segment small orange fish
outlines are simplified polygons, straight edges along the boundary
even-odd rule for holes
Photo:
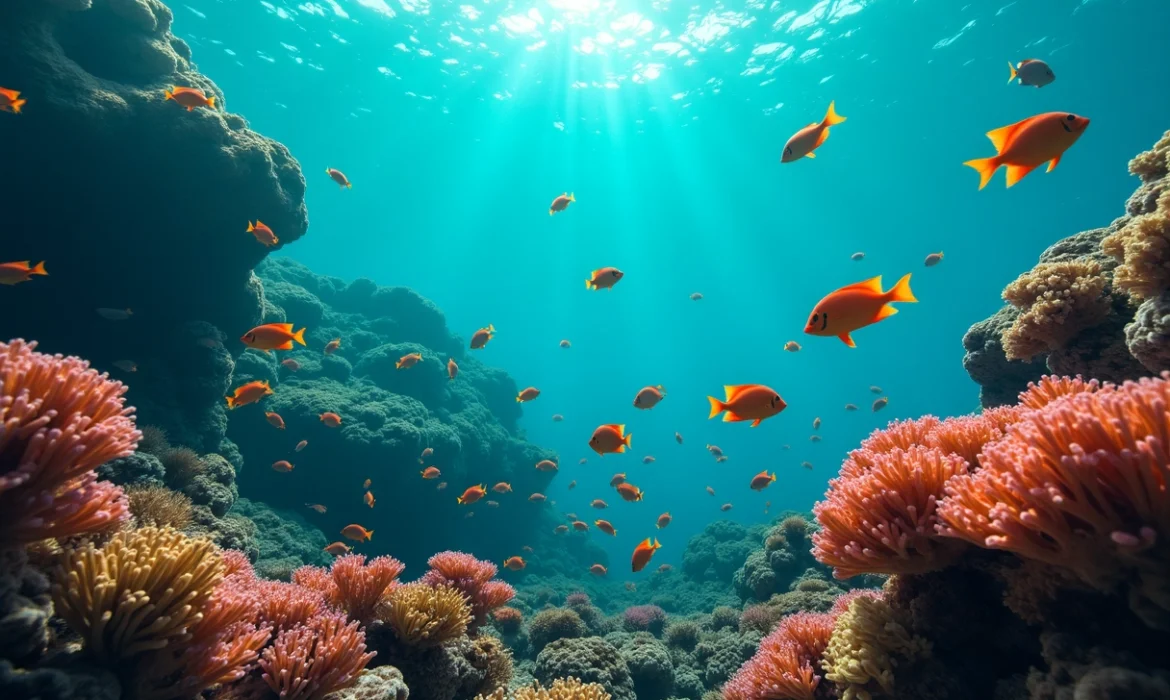
[[[558,212],[564,211],[569,205],[571,203],[576,201],[573,193],[564,193],[554,199],[549,208],[549,215],[551,216]]]
[[[457,497],[457,502],[462,505],[469,505],[478,501],[487,494],[486,488],[486,484],[469,486],[460,497]]]
[[[243,344],[249,348],[259,350],[267,353],[272,350],[292,350],[295,342],[305,345],[304,335],[305,327],[293,333],[293,324],[273,323],[256,327],[244,334],[240,339]]]
[[[371,491],[366,491],[364,495],[364,501],[368,507],[373,508],[375,505],[375,498]]]
[[[570,524],[575,530],[580,531],[587,531],[589,527],[587,523],[577,520],[579,521],[574,521]]]
[[[303,450],[308,444],[307,440],[302,440],[295,446],[294,451],[299,452]]]
[[[648,564],[655,551],[661,547],[660,543],[656,539],[652,540],[648,537],[636,547],[633,553],[631,561],[633,573],[639,572]]]
[[[936,253],[932,253],[927,255],[924,261],[924,265],[927,267],[932,267],[936,265],[942,261],[945,255],[941,252]]]
[[[723,422],[731,422],[752,420],[751,427],[756,427],[765,419],[777,415],[788,406],[776,391],[764,385],[758,384],[749,384],[745,385],[724,385],[726,401],[720,401],[714,397],[708,396],[711,408],[709,418],[713,418],[720,413],[724,412]]]
[[[127,320],[133,316],[133,310],[128,308],[124,309],[107,308],[102,307],[96,309],[97,314],[106,320],[117,321],[122,321]]]
[[[775,472],[769,475],[765,469],[753,477],[750,483],[750,487],[752,490],[761,491],[775,481],[776,477]]]
[[[21,92],[5,88],[0,88],[0,111],[3,111],[16,114],[20,114],[23,107],[28,100],[20,99]]]
[[[1059,163],[1063,155],[1079,138],[1090,123],[1089,119],[1071,113],[1050,112],[1037,115],[986,133],[998,153],[993,157],[966,161],[964,165],[971,167],[980,173],[980,191],[986,186],[997,169],[1002,166],[1007,166],[1006,185],[1010,188],[1038,166],[1048,163],[1047,172],[1051,172]]]
[[[412,367],[423,359],[421,354],[416,352],[417,353],[412,353],[402,356],[396,363],[396,369],[406,369]]]
[[[831,102],[822,121],[812,123],[796,132],[786,143],[781,159],[781,163],[789,163],[800,159],[804,157],[815,158],[814,151],[826,141],[830,133],[830,127],[843,123],[847,119],[835,113],[835,103]]]
[[[649,455],[645,456],[644,455],[642,462],[645,464],[649,464],[655,462],[656,460],[653,456]]]
[[[518,571],[523,570],[526,566],[525,560],[519,556],[513,556],[503,561],[504,568],[513,571]]]
[[[291,472],[294,468],[292,464],[286,460],[282,460],[275,462],[271,465],[273,470],[283,473]]]
[[[185,107],[189,112],[198,107],[203,107],[214,110],[216,100],[215,96],[207,97],[203,91],[196,88],[172,86],[172,90],[164,90],[165,100],[173,100]]]
[[[572,490],[576,487],[576,483],[578,483],[574,480],[573,480],[569,483],[568,488],[568,490]]]
[[[663,574],[669,572],[673,567],[669,564],[663,564],[657,569],[657,573]]]
[[[333,340],[329,341],[323,349],[323,353],[326,355],[331,355],[335,353],[341,346],[341,338],[334,338]]]
[[[624,277],[624,273],[619,269],[612,267],[604,267],[599,269],[592,271],[590,279],[585,280],[586,289],[595,290],[604,289],[612,289],[614,285]]]
[[[369,489],[372,483],[372,479],[366,479],[363,483],[363,489]]]
[[[283,430],[286,428],[283,418],[278,414],[274,412],[266,412],[265,415],[266,421],[278,429]]]
[[[784,350],[791,352],[798,352],[801,350],[801,346],[795,341],[787,341],[784,346]]]
[[[513,491],[509,483],[505,482],[499,482],[492,487],[492,490],[497,493],[509,493]]]
[[[540,391],[534,387],[528,387],[521,391],[516,398],[516,402],[525,402],[533,400],[539,396]]]
[[[656,525],[658,529],[662,529],[668,526],[672,521],[672,515],[668,512],[663,512],[657,519]]]
[[[819,430],[819,428],[821,424],[821,420],[819,417],[815,417],[813,422],[813,426],[812,426],[814,430]]]
[[[300,363],[293,359],[289,358],[282,361],[281,365],[287,369],[292,372],[297,372],[301,368]]]
[[[840,288],[823,298],[814,308],[805,329],[806,334],[828,337],[836,336],[850,347],[856,347],[850,333],[863,327],[876,323],[897,313],[897,309],[891,305],[895,302],[917,302],[909,286],[910,274],[906,274],[889,291],[881,291],[881,276]]]
[[[445,490],[447,487],[447,482],[443,481],[444,482],[440,482],[436,487],[436,490],[439,491]]]
[[[319,504],[312,504],[306,503],[305,505],[309,508],[320,514],[326,514],[327,510],[326,506]]]
[[[470,349],[482,349],[493,338],[496,330],[490,323],[487,327],[478,329],[471,338],[470,343]]]
[[[732,504],[730,503],[724,503],[720,508],[721,511],[726,512],[732,509]]]
[[[558,471],[558,467],[556,463],[546,459],[539,462],[535,465],[535,470],[546,472],[554,472]]]
[[[225,397],[228,408],[233,410],[242,406],[258,402],[263,398],[274,393],[266,380],[261,381],[257,380],[245,384],[235,389],[232,396]]]
[[[132,373],[137,371],[138,368],[136,362],[129,360],[120,360],[112,362],[113,366],[123,371]]]
[[[562,524],[554,527],[554,534],[562,534],[566,533],[570,528],[566,525]]]
[[[527,498],[531,502],[543,502],[546,500],[546,496],[541,493],[537,492],[532,494]]]
[[[563,339],[559,342],[559,346],[564,349],[567,349],[571,347],[571,345],[570,341],[566,339]]]
[[[257,241],[267,247],[271,247],[277,245],[279,240],[270,227],[258,220],[253,224],[250,220],[246,232],[251,233]]]
[[[526,546],[522,546],[522,551],[523,551],[527,553],[533,553],[534,549],[530,546],[524,545]]]
[[[616,487],[617,491],[625,501],[630,502],[643,501],[644,492],[635,485],[625,482]]]
[[[452,358],[449,358],[447,365],[447,372],[450,380],[454,380],[457,375],[459,370],[458,366]]]
[[[31,267],[29,261],[0,263],[0,284],[7,285],[14,285],[23,282],[29,281],[32,275],[48,276],[43,261]]]
[[[648,386],[641,389],[636,395],[633,404],[636,408],[647,410],[652,408],[658,404],[666,395],[665,391],[662,385]]]
[[[323,548],[324,551],[334,556],[340,556],[351,552],[353,549],[342,542],[338,541],[331,544]]]
[[[436,467],[430,466],[419,472],[424,480],[429,480],[439,478],[441,475],[441,471]]]
[[[715,491],[712,487],[708,486],[707,485],[706,490],[710,496],[715,496]]]
[[[592,508],[599,509],[604,509],[608,507],[608,504],[604,500],[598,499],[594,499],[590,504]]]
[[[326,426],[332,428],[339,427],[342,423],[342,419],[338,414],[331,412],[327,412],[320,414],[319,419]]]
[[[589,569],[591,573],[597,576],[606,576],[608,572],[606,567],[600,564],[595,563]]]
[[[607,453],[623,453],[630,445],[631,435],[626,433],[624,424],[608,424],[597,427],[589,441],[590,447],[601,456]]]
[[[610,485],[612,487],[616,487],[621,484],[625,482],[627,477],[625,473],[617,473],[611,478]]]
[[[343,189],[351,189],[352,185],[344,173],[334,168],[327,168],[326,171],[327,175]]]
[[[434,448],[428,447],[423,450],[419,458],[419,463],[422,464],[426,458],[430,457],[434,452]]]
[[[341,531],[342,535],[349,539],[357,541],[366,541],[371,540],[374,533],[374,530],[367,530],[362,526],[358,524],[350,524]]]
[[[608,521],[599,519],[594,521],[594,525],[601,531],[609,535],[614,536],[618,535],[614,526]]]
[[[888,397],[882,397],[875,400],[872,405],[872,411],[875,412],[879,411],[885,408],[888,404]]]

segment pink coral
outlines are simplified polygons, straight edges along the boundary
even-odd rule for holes
[[[784,618],[774,631],[763,639],[756,654],[723,686],[723,699],[728,700],[813,700],[820,681],[820,659],[832,635],[834,616],[829,614],[799,613]]]
[[[363,555],[349,554],[336,558],[332,563],[331,575],[336,588],[336,593],[331,601],[343,608],[348,614],[350,618],[365,623],[371,619],[376,607],[405,568],[401,562],[389,556],[376,557],[367,563]]]
[[[81,359],[33,352],[37,344],[18,340],[0,344],[0,514],[0,543],[16,544],[95,531],[110,527],[128,517],[128,503],[120,488],[98,481],[94,470],[106,461],[131,454],[142,435],[135,428],[131,408],[124,407],[125,386],[92,369]]]
[[[221,558],[225,567],[225,576],[240,576],[248,580],[255,580],[255,573],[251,563],[246,554],[238,550],[228,549],[221,552]]]
[[[969,415],[945,419],[926,436],[925,445],[937,448],[945,454],[957,455],[963,458],[969,466],[974,467],[978,465],[978,455],[986,443],[1000,438],[1003,434],[998,422],[982,415]]]
[[[520,610],[510,607],[500,607],[492,612],[492,618],[495,625],[500,631],[506,634],[514,634],[520,631],[523,621],[523,615]]]
[[[895,421],[890,422],[885,429],[876,430],[860,444],[859,448],[851,452],[840,470],[840,476],[846,478],[858,476],[873,466],[873,455],[888,452],[894,449],[905,449],[924,444],[927,437],[939,424],[940,420],[933,416],[927,415],[915,420]]]
[[[272,627],[276,633],[303,625],[328,610],[327,600],[320,592],[297,584],[257,579],[252,581],[238,581],[255,605],[257,622]]]
[[[472,629],[484,624],[490,611],[507,603],[515,596],[515,589],[504,581],[492,580],[499,570],[495,565],[461,552],[445,551],[434,555],[427,561],[431,568],[420,580],[430,586],[450,585],[462,592],[470,601],[474,618]]]
[[[358,675],[375,655],[374,651],[366,654],[365,635],[356,621],[347,623],[343,614],[323,614],[313,619],[308,625],[295,627],[282,632],[271,646],[264,650],[258,663],[263,671],[262,679],[283,700],[318,700],[333,691],[345,688],[356,682]]]
[[[568,607],[583,607],[592,605],[591,599],[587,593],[581,591],[577,591],[567,595],[565,599],[565,605]]]
[[[666,613],[661,607],[654,605],[641,605],[626,608],[623,614],[623,625],[626,631],[631,632],[647,631],[659,636],[664,629],[667,621]]]

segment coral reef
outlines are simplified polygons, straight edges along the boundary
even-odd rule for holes
[[[560,678],[572,677],[587,683],[598,683],[616,700],[637,700],[629,668],[616,648],[604,640],[596,637],[587,637],[576,639],[563,639],[552,642],[541,651],[537,658],[533,674],[539,682],[548,685]]]
[[[466,597],[455,588],[444,585],[433,587],[424,583],[418,582],[395,587],[378,609],[378,618],[387,624],[395,633],[399,642],[411,646],[422,647],[442,644],[465,635],[468,623],[472,620],[471,610]]]
[[[547,689],[538,682],[534,682],[532,686],[518,688],[511,696],[511,700],[610,700],[611,696],[601,685],[594,683],[583,683],[575,678],[555,679]],[[504,688],[499,688],[490,695],[478,695],[475,700],[507,700],[509,697]]]
[[[664,610],[656,605],[641,605],[628,608],[623,612],[623,627],[628,632],[649,632],[655,636],[661,636],[666,625],[667,616]]]
[[[190,499],[185,495],[160,486],[130,487],[126,492],[131,514],[138,525],[150,525],[174,528],[180,530],[186,529],[192,523],[192,504]]]
[[[336,614],[324,614],[313,618],[307,625],[284,630],[262,654],[259,661],[265,683],[284,700],[319,700],[329,693],[345,688],[356,683],[362,670],[375,654],[365,652],[364,634],[355,622],[346,622],[344,616]]]
[[[534,653],[538,653],[550,643],[558,640],[584,637],[589,636],[590,631],[576,611],[569,608],[553,608],[540,611],[531,618],[528,627],[528,639]]]

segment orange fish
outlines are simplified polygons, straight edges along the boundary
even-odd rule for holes
[[[564,349],[567,349],[571,347],[571,345],[570,341],[566,339],[563,339],[559,342],[559,346]]]
[[[292,350],[295,342],[305,345],[304,335],[305,327],[293,333],[293,324],[274,323],[259,326],[245,333],[240,339],[243,344],[249,348],[268,352],[272,350]]]
[[[513,491],[509,483],[505,482],[499,482],[492,487],[492,490],[497,493],[509,493]]]
[[[460,497],[457,497],[457,502],[462,505],[468,505],[477,502],[487,494],[486,488],[486,484],[481,484],[468,487]]]
[[[327,168],[326,171],[327,175],[343,189],[351,189],[352,185],[344,173],[339,170],[332,168]]]
[[[326,552],[335,556],[339,556],[350,553],[353,549],[342,542],[338,541],[331,544],[322,549]]]
[[[769,475],[765,469],[753,477],[750,483],[750,487],[752,490],[761,491],[772,483],[776,481],[776,477],[775,472]]]
[[[751,427],[756,427],[765,419],[776,415],[785,409],[787,405],[776,391],[766,386],[758,384],[724,386],[726,401],[720,401],[714,397],[708,396],[711,407],[709,418],[713,418],[721,412],[725,412],[723,422],[730,422],[752,420]]]
[[[570,524],[575,530],[580,531],[588,531],[588,524],[582,521],[574,521]]]
[[[295,467],[289,462],[285,460],[280,460],[272,464],[272,469],[278,472],[284,473],[291,472]]]
[[[419,472],[423,479],[427,480],[439,478],[441,475],[441,471],[436,467],[430,466]]]
[[[642,460],[644,464],[649,464],[655,462],[656,460],[653,456],[649,455],[643,457],[643,460]]]
[[[363,483],[363,489],[369,489],[372,483],[372,479],[366,479]]]
[[[306,506],[320,514],[326,514],[327,510],[326,506],[319,504],[313,504],[305,503]]]
[[[821,336],[836,336],[852,348],[856,346],[850,334],[858,329],[880,321],[897,313],[897,309],[890,305],[895,302],[917,302],[909,286],[910,274],[906,274],[888,291],[882,292],[880,276],[841,288],[824,297],[815,307],[805,328],[805,334]]]
[[[521,556],[513,556],[503,561],[504,568],[513,571],[520,571],[526,567],[526,562]]]
[[[366,491],[364,495],[364,501],[368,507],[373,508],[375,505],[375,498],[371,491]]]
[[[590,504],[592,508],[599,509],[604,509],[608,507],[608,504],[604,501],[600,499],[594,499]]]
[[[535,465],[535,469],[545,472],[554,472],[559,470],[555,462],[545,459],[547,460],[542,460]]]
[[[617,532],[613,525],[608,521],[599,519],[594,521],[594,525],[600,530],[605,533],[612,536],[616,536]]]
[[[342,535],[349,539],[357,541],[366,541],[371,540],[374,533],[374,530],[367,530],[362,526],[358,524],[350,524],[341,531]]]
[[[528,387],[521,391],[516,398],[516,402],[525,402],[530,401],[538,397],[540,393],[540,391],[534,387]]]
[[[665,391],[662,385],[643,387],[636,395],[633,404],[636,408],[647,410],[652,408],[658,404],[666,395]]]
[[[549,208],[549,215],[551,216],[558,212],[564,211],[569,205],[571,203],[576,201],[573,193],[564,193],[554,199]]]
[[[679,444],[683,444],[683,438],[679,432],[676,432],[675,435],[676,442]]]
[[[341,345],[341,338],[335,338],[328,342],[322,351],[326,355],[331,355],[339,349]]]
[[[173,100],[186,108],[188,112],[192,111],[197,107],[204,107],[215,110],[216,96],[207,97],[203,91],[195,88],[172,86],[172,90],[164,90],[165,100]]]
[[[274,393],[266,380],[257,380],[245,384],[235,389],[232,396],[225,397],[226,402],[229,409],[233,409],[260,401],[264,397]]]
[[[610,485],[612,487],[616,487],[625,482],[627,477],[625,473],[617,473],[611,478]]]
[[[636,573],[642,570],[649,562],[655,551],[661,547],[660,543],[656,539],[652,540],[648,538],[635,547],[632,557],[632,571]]]
[[[607,424],[598,427],[594,432],[589,442],[591,448],[601,456],[607,453],[623,453],[630,445],[631,435],[626,433],[624,424]]]
[[[300,363],[293,359],[289,358],[282,361],[281,364],[283,366],[287,369],[292,372],[297,372],[301,368]]]
[[[265,415],[266,420],[272,425],[278,429],[283,430],[286,428],[285,423],[282,417],[278,414],[274,412],[266,412]]]
[[[568,488],[568,490],[572,490],[576,487],[576,483],[578,483],[574,480],[573,480],[569,483]]]
[[[412,367],[423,359],[421,353],[411,353],[401,357],[396,363],[396,369],[404,369]]]
[[[11,112],[9,113],[20,114],[22,107],[26,104],[26,100],[19,97],[21,92],[5,88],[0,88],[0,111]]]
[[[731,503],[726,503],[721,506],[720,510],[724,512],[726,512],[732,509],[732,507],[733,507]]]
[[[666,527],[670,524],[672,520],[672,515],[668,512],[663,512],[657,519],[656,525],[658,529],[662,529]]]
[[[493,338],[496,331],[493,324],[489,324],[487,327],[479,329],[474,333],[470,341],[470,349],[482,349]]]
[[[299,452],[303,450],[308,444],[307,440],[302,440],[295,446],[294,451]]]
[[[592,271],[590,279],[585,280],[586,289],[597,290],[604,288],[607,289],[612,289],[614,285],[623,278],[624,274],[621,270],[613,267],[605,267]]]
[[[600,564],[593,564],[589,569],[592,574],[599,576],[606,576],[608,572],[606,567]]]
[[[814,122],[796,132],[786,143],[781,159],[781,163],[789,163],[800,159],[804,157],[815,158],[814,151],[822,145],[829,137],[830,127],[845,122],[846,118],[839,115],[835,112],[835,103],[831,101],[825,116],[821,122]]]
[[[527,499],[531,502],[543,502],[546,500],[546,496],[543,494],[538,492],[530,495]]]
[[[1002,166],[1007,166],[1006,185],[1010,188],[1038,166],[1048,163],[1047,172],[1051,172],[1059,163],[1065,151],[1077,141],[1089,124],[1089,119],[1070,113],[1050,112],[1037,115],[987,133],[997,152],[996,156],[968,161],[963,164],[973,168],[980,173],[980,190],[986,186],[997,169]]]
[[[338,414],[332,412],[327,412],[320,414],[319,418],[327,427],[334,428],[341,426],[342,420]]]
[[[434,450],[430,447],[424,449],[418,460],[419,464],[423,464],[425,460],[433,454]]]
[[[706,490],[709,494],[709,495],[714,496],[715,492],[713,488],[707,485]]]
[[[253,224],[250,220],[246,232],[251,233],[258,242],[268,247],[275,246],[280,241],[270,227],[258,220]]]
[[[13,285],[30,280],[31,276],[36,275],[47,276],[43,261],[30,268],[30,261],[0,263],[0,284],[7,285]]]
[[[616,489],[623,499],[628,502],[634,502],[643,500],[644,493],[636,486],[627,482],[625,482],[616,486]]]
[[[447,365],[447,371],[449,376],[449,380],[454,380],[457,375],[459,370],[458,366],[453,359],[449,358]]]

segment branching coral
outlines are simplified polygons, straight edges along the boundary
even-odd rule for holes
[[[336,589],[336,593],[332,601],[344,609],[350,618],[363,623],[371,619],[378,604],[405,567],[399,560],[386,556],[376,557],[367,563],[363,555],[348,554],[337,558],[332,564],[331,573]]]
[[[184,529],[190,525],[192,518],[192,504],[190,499],[185,495],[160,486],[129,487],[125,492],[129,502],[129,510],[139,525],[168,526],[177,529]]]
[[[507,603],[515,596],[515,589],[505,582],[492,580],[498,571],[497,567],[490,562],[479,560],[468,554],[452,551],[447,551],[434,554],[427,562],[431,568],[421,580],[430,585],[450,585],[461,591],[470,601],[473,617],[471,628],[476,629],[485,622],[490,611]]]
[[[284,700],[319,700],[329,693],[349,686],[356,682],[358,675],[374,656],[374,652],[366,653],[365,636],[355,621],[347,623],[344,614],[325,614],[314,618],[308,625],[291,628],[282,632],[271,646],[264,650],[259,661],[265,683]]]
[[[140,437],[131,416],[134,409],[124,406],[125,386],[90,368],[87,362],[77,358],[47,355],[33,351],[37,344],[17,340],[0,344],[0,514],[0,543],[18,544],[104,529],[128,516],[127,503],[120,489],[106,482],[98,482],[94,469],[106,461],[131,454]]]
[[[1132,217],[1124,226],[1102,240],[1102,250],[1117,259],[1120,263],[1113,272],[1113,282],[1119,288],[1124,290],[1136,299],[1143,300],[1155,297],[1170,288],[1170,190],[1166,190],[1158,197],[1155,211]]]
[[[519,688],[512,695],[512,700],[610,700],[611,696],[602,685],[595,683],[584,683],[573,677],[563,679],[556,679],[546,690],[538,681],[534,681],[532,685]],[[478,695],[475,700],[506,700],[508,696],[505,688],[498,688],[491,695]]]
[[[909,632],[890,605],[879,597],[859,596],[850,602],[848,609],[837,618],[823,656],[824,677],[834,683],[842,700],[868,700],[875,693],[892,695],[894,690],[894,669],[900,661],[910,661],[929,656],[931,651],[929,642]]]
[[[409,646],[422,648],[438,645],[464,635],[472,618],[467,597],[454,587],[442,585],[432,587],[420,581],[395,587],[384,602],[378,606],[377,617],[389,625],[399,640]]]
[[[758,652],[723,686],[723,699],[728,700],[814,700],[814,694],[820,682],[820,657],[829,643],[833,628],[833,617],[827,614],[811,613],[800,613],[785,618],[775,630],[761,641]]]
[[[860,475],[873,466],[872,454],[887,453],[895,449],[907,450],[912,447],[925,444],[926,437],[939,425],[940,420],[934,416],[928,415],[915,420],[891,421],[886,428],[876,430],[860,444],[858,449],[851,452],[841,467],[840,477],[848,478]]]
[[[1089,258],[1068,261],[1041,263],[1015,280],[1004,289],[1003,298],[1021,312],[1001,338],[1008,360],[1028,360],[1035,356],[1060,348],[1080,332],[1099,324],[1109,316],[1112,302],[1106,290],[1108,282],[1099,263]]]
[[[1084,381],[1080,376],[1074,378],[1053,376],[1044,376],[1039,381],[1029,383],[1027,389],[1019,394],[1020,409],[1040,409],[1057,400],[1066,396],[1081,393],[1091,393],[1097,391],[1100,387],[1100,383],[1095,380]],[[991,411],[1011,410],[1012,407],[1002,407]],[[1014,423],[1023,417],[1017,412]]]

